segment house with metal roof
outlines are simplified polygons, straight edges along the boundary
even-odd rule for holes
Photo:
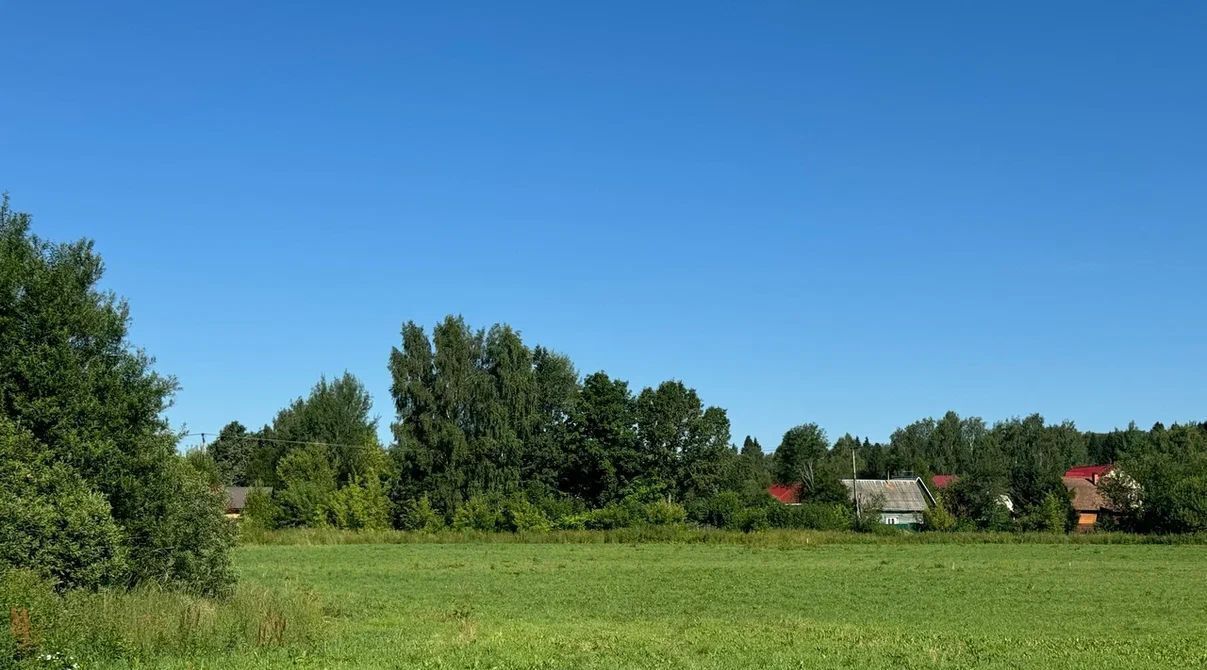
[[[878,510],[881,522],[887,525],[915,530],[924,524],[923,512],[936,504],[933,495],[920,477],[894,479],[846,479],[842,480],[858,507],[863,510]]]

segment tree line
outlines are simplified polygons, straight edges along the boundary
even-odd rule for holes
[[[1069,531],[1077,519],[1062,475],[1069,467],[1090,463],[1117,463],[1120,475],[1100,488],[1118,513],[1103,516],[1103,526],[1138,532],[1190,532],[1207,529],[1207,467],[1207,424],[1191,423],[1098,433],[1080,431],[1072,422],[1048,423],[1039,414],[993,423],[952,413],[916,421],[895,431],[885,444],[845,434],[832,442],[817,424],[806,423],[787,430],[771,454],[749,435],[740,449],[733,445],[726,410],[705,404],[694,389],[675,379],[633,393],[628,383],[600,371],[581,377],[568,357],[541,346],[529,347],[510,325],[473,330],[461,317],[448,316],[428,332],[408,321],[389,359],[395,415],[390,446],[379,445],[370,395],[353,375],[318,382],[307,397],[295,400],[255,434],[232,422],[204,455],[225,483],[273,487],[272,500],[257,500],[251,517],[270,527],[320,524],[359,527],[515,529],[510,510],[537,527],[612,527],[657,518],[749,529],[769,526],[847,528],[871,523],[854,515],[843,479],[918,476],[929,484],[934,474],[957,475],[926,519],[931,529]],[[766,493],[771,482],[799,485],[801,509],[785,510]]]
[[[474,330],[460,317],[448,316],[428,333],[414,322],[403,325],[401,343],[389,356],[395,419],[390,426],[395,440],[387,449],[378,443],[376,420],[370,416],[371,399],[361,383],[350,374],[317,383],[308,396],[294,401],[258,432],[232,421],[205,452],[190,456],[226,484],[271,486],[275,508],[269,508],[269,525],[338,524],[341,496],[374,502],[368,508],[390,512],[367,518],[343,514],[352,525],[391,523],[400,527],[417,526],[416,516],[435,516],[453,524],[458,510],[472,503],[501,509],[529,504],[547,519],[577,516],[623,503],[691,505],[727,490],[753,496],[770,482],[760,449],[740,453],[731,443],[729,419],[723,409],[705,405],[695,390],[675,379],[634,393],[627,382],[599,371],[581,378],[568,357],[540,346],[529,348],[514,329],[503,324]]]
[[[11,210],[6,196],[0,202],[0,447],[0,565],[30,568],[64,588],[157,583],[212,594],[225,593],[234,581],[229,555],[236,531],[224,518],[224,485],[258,486],[248,501],[247,524],[270,527],[330,525],[347,528],[530,530],[692,522],[726,528],[874,528],[853,512],[840,479],[849,473],[853,456],[859,476],[960,474],[929,519],[931,528],[1066,529],[1072,516],[1060,474],[1072,464],[1114,462],[1121,474],[1100,487],[1118,513],[1109,518],[1120,529],[1141,532],[1191,532],[1207,530],[1207,424],[1187,423],[1093,433],[1033,416],[994,423],[949,413],[902,427],[883,445],[846,434],[832,442],[815,423],[789,428],[771,454],[752,436],[736,448],[725,409],[705,404],[694,389],[675,379],[639,391],[602,371],[581,376],[568,357],[541,346],[530,347],[507,324],[477,330],[451,315],[428,331],[408,321],[388,359],[393,409],[390,444],[381,444],[369,394],[352,374],[322,380],[256,431],[232,421],[206,449],[179,455],[179,438],[163,416],[177,386],[173,378],[154,371],[152,358],[128,341],[129,306],[99,284],[105,267],[90,241],[53,243],[32,234],[29,215]],[[801,506],[783,506],[766,494],[772,481],[801,485]]]

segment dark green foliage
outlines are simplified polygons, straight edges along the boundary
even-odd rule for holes
[[[118,528],[111,517],[109,503],[99,494],[90,490],[80,476],[65,464],[49,462],[44,447],[37,444],[29,434],[20,431],[7,420],[0,416],[0,516],[0,572],[7,568],[28,568],[53,581],[60,588],[85,587],[94,588],[120,580],[126,572],[125,553]]]
[[[965,472],[976,466],[990,444],[989,430],[981,419],[975,417],[963,419],[955,412],[949,411],[939,420],[929,418],[915,422],[893,433],[889,447],[892,452],[887,464],[893,475],[907,472],[921,476],[937,473],[950,473]]]
[[[731,431],[725,411],[715,407],[705,408],[694,390],[677,381],[668,381],[653,389],[646,389],[637,397],[635,407],[638,446],[643,476],[657,481],[670,483],[680,498],[708,496],[730,486],[736,471],[736,452],[729,443]]]
[[[253,436],[239,437],[237,429],[229,425],[229,441],[254,439],[247,472],[240,480],[272,486],[281,485],[279,464],[287,455],[300,448],[309,448],[320,445],[339,485],[355,481],[364,476],[382,471],[386,460],[377,438],[377,419],[371,416],[372,400],[362,383],[354,376],[347,372],[332,381],[322,377],[305,398],[298,398],[277,414],[272,423]],[[236,462],[242,457],[236,449],[231,458]]]
[[[1119,527],[1131,531],[1155,533],[1185,533],[1207,531],[1207,433],[1202,424],[1173,424],[1170,428],[1156,427],[1146,435],[1131,428],[1121,441],[1127,451],[1121,451],[1118,471],[1106,476],[1099,488],[1117,510]]]
[[[403,506],[398,525],[402,529],[414,531],[434,532],[445,528],[445,519],[435,511],[426,495],[422,495],[419,499],[410,501]]]
[[[222,504],[175,453],[176,439],[162,415],[177,384],[153,371],[150,357],[127,344],[128,306],[112,293],[98,289],[104,266],[89,241],[52,244],[29,234],[29,216],[10,211],[6,197],[0,205],[0,366],[0,412],[43,447],[46,466],[67,465],[77,473],[85,488],[105,497],[128,550],[129,579],[153,579],[210,592],[223,590],[231,579],[226,554],[231,538],[223,529]]]
[[[494,497],[480,496],[474,496],[457,508],[453,516],[452,528],[458,530],[498,531],[502,529],[504,522],[503,508],[500,500]]]
[[[773,506],[766,506],[768,522],[770,527],[801,530],[849,530],[852,526],[853,515],[851,507],[845,504],[808,502],[798,505],[782,505],[777,503]]]
[[[232,421],[222,428],[216,440],[208,446],[208,452],[215,464],[220,479],[224,485],[237,486],[251,486],[255,481],[252,469],[253,458],[257,445],[255,437],[247,428],[237,421]]]
[[[162,502],[157,508],[155,520],[129,524],[126,531],[130,544],[131,581],[135,583],[150,581],[160,583],[176,583],[203,594],[224,595],[234,585],[234,576],[230,563],[229,548],[234,544],[235,526],[224,518],[225,494],[211,486],[202,474],[189,467],[180,459],[172,459],[170,471],[159,484],[156,492]]]
[[[326,519],[333,527],[354,530],[378,530],[391,528],[390,504],[380,481],[376,476],[369,476],[358,482],[350,482],[331,495],[326,506]]]
[[[832,445],[817,424],[804,424],[787,431],[773,458],[764,454],[757,440],[747,437],[740,452],[729,443],[729,421],[723,409],[705,407],[694,390],[675,380],[633,394],[627,383],[598,371],[579,381],[570,360],[539,347],[529,351],[511,327],[471,330],[460,317],[448,317],[432,330],[432,339],[414,322],[403,326],[401,347],[393,351],[390,363],[396,412],[390,493],[402,525],[412,504],[426,495],[435,513],[475,527],[504,525],[483,510],[480,499],[465,509],[465,501],[486,496],[502,501],[523,494],[558,528],[620,528],[647,523],[638,507],[662,499],[686,505],[694,522],[728,528],[789,527],[849,527],[854,523],[876,530],[878,517],[871,508],[856,522],[843,479],[851,477],[929,476],[935,473],[962,475],[942,508],[927,514],[938,529],[966,526],[989,530],[1057,527],[1056,517],[1070,515],[1061,473],[1097,453],[1125,453],[1134,436],[1089,438],[1069,423],[1050,425],[1037,415],[1000,422],[991,428],[981,419],[948,412],[938,419],[924,419],[896,431],[886,446],[846,433]],[[802,484],[801,501],[812,504],[788,513],[758,503],[772,480]],[[1192,505],[1181,520],[1139,522],[1134,514],[1122,521],[1148,527],[1193,527],[1196,518]],[[1184,497],[1195,498],[1195,483],[1182,477]],[[556,510],[537,500],[563,500]]]
[[[1010,496],[1024,511],[1042,504],[1049,494],[1063,494],[1065,490],[1060,478],[1068,467],[1078,463],[1084,463],[1087,456],[1084,439],[1071,423],[1047,426],[1040,415],[1031,415],[1024,419],[1014,419],[997,424],[993,430],[995,441],[1006,461],[1010,480]]]
[[[815,487],[822,465],[828,453],[830,445],[824,431],[817,424],[809,423],[790,428],[784,435],[781,442],[774,455],[776,480],[785,484],[803,483],[802,498],[808,497],[808,493]]]
[[[774,455],[776,480],[782,483],[801,484],[800,502],[845,503],[849,497],[848,491],[841,482],[842,477],[850,478],[849,449],[846,457],[836,459],[825,433],[817,424],[811,423],[794,427],[786,432]]]
[[[281,511],[279,506],[269,491],[261,487],[256,487],[248,493],[240,520],[241,525],[264,530],[276,528],[280,522]]]
[[[530,498],[533,486],[598,508],[627,497],[642,480],[657,482],[662,494],[681,501],[740,486],[754,475],[745,473],[729,440],[729,421],[723,409],[704,406],[695,391],[674,380],[632,396],[627,383],[600,372],[588,375],[580,384],[570,360],[543,348],[527,349],[517,332],[505,325],[474,331],[460,318],[449,316],[433,329],[431,339],[413,322],[402,326],[402,346],[391,353],[392,392],[396,413],[391,461],[396,475],[389,492],[399,509],[426,495],[436,512],[453,518],[459,512],[467,524],[463,502],[482,495]]]
[[[735,491],[724,491],[698,502],[691,511],[691,518],[699,523],[722,529],[734,529],[738,527],[738,517],[747,506]]]
[[[197,448],[187,451],[184,455],[184,462],[193,472],[212,487],[219,488],[224,486],[224,481],[217,464],[209,453],[205,450]]]
[[[594,505],[604,504],[618,498],[622,489],[642,474],[642,461],[635,430],[636,420],[633,398],[625,381],[611,379],[606,373],[598,372],[587,376],[583,382],[581,394],[572,422],[572,433],[561,478],[561,489]]]
[[[936,505],[925,511],[923,515],[924,523],[924,529],[930,531],[943,532],[955,530],[958,522],[956,518],[949,509],[947,501],[945,496],[941,494],[936,494]]]
[[[949,487],[945,493],[945,502],[956,517],[970,521],[977,528],[983,530],[1008,530],[1011,522],[1011,514],[1006,502],[1009,498],[1005,477],[997,477],[987,473],[975,473],[968,476],[963,477]]]
[[[276,495],[280,505],[279,523],[284,526],[323,525],[328,522],[327,514],[333,497],[337,490],[336,476],[327,447],[320,445],[308,445],[291,450],[278,464],[277,483],[280,491]]]
[[[571,442],[572,418],[576,415],[579,392],[578,374],[568,357],[538,346],[533,351],[533,378],[536,396],[536,416],[523,463],[522,478],[525,482],[553,491],[558,487]]]
[[[1071,516],[1071,508],[1068,496],[1055,492],[1049,492],[1039,503],[1031,506],[1028,511],[1020,516],[1017,521],[1019,530],[1043,532],[1063,532],[1067,530]]]

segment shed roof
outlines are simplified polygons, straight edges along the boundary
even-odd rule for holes
[[[865,505],[875,505],[885,512],[923,512],[935,503],[933,498],[920,477],[908,479],[860,479],[856,480],[844,479],[843,483],[853,495],[857,492],[859,503]]]
[[[271,494],[273,489],[270,487],[253,487],[231,486],[225,489],[227,501],[227,510],[233,510],[240,511],[245,508],[247,496],[254,490],[259,490]]]

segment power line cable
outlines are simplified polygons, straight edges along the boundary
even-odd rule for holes
[[[278,438],[270,438],[251,436],[230,436],[222,439],[247,441],[266,442],[273,442],[286,444],[305,445],[315,445],[340,448],[350,448],[357,449],[366,448],[370,445],[358,444],[335,443],[314,441],[287,440]],[[219,435],[218,433],[206,432],[198,432],[194,433],[186,433],[180,437],[200,436],[202,439],[202,445],[205,446],[205,436],[210,435],[210,436]]]

